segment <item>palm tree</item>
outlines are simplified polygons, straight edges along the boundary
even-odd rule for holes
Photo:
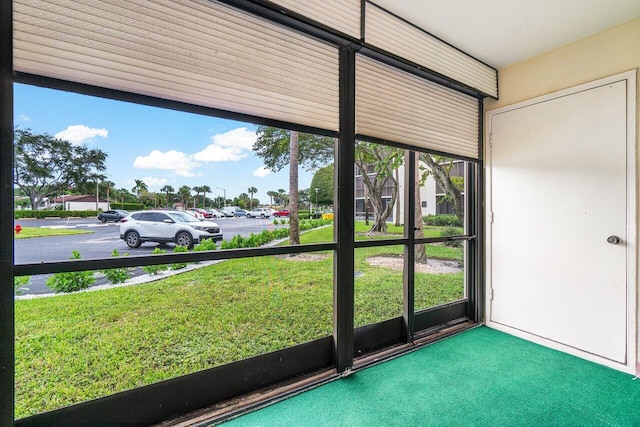
[[[170,196],[175,190],[172,186],[168,185],[164,185],[160,190],[160,191],[165,193],[166,195],[166,206],[168,209],[170,201]]]
[[[299,229],[298,202],[298,187],[299,175],[298,171],[299,155],[299,146],[298,131],[290,131],[290,168],[289,185],[290,191],[289,195],[290,223],[290,231],[289,240],[291,245],[295,245],[300,244]]]
[[[197,207],[197,203],[199,195],[202,191],[202,186],[195,186],[191,188],[191,190],[196,192],[196,194],[194,200],[194,208]]]
[[[140,200],[140,192],[148,191],[148,187],[144,181],[136,179],[135,181],[135,185],[132,189],[131,191],[136,193],[137,199]]]
[[[201,188],[203,195],[203,210],[205,207],[206,195],[207,193],[211,193],[212,190],[211,189],[208,185],[202,185]]]
[[[250,209],[252,209],[253,194],[254,195],[258,191],[256,187],[249,187],[248,192],[250,195],[249,204],[250,202]]]
[[[278,193],[279,203],[283,205],[283,207],[285,206],[287,199],[287,194],[285,190],[283,189],[278,189]]]
[[[275,198],[276,200],[279,194],[277,191],[276,191],[271,190],[267,192],[267,194],[270,198],[270,205],[273,205],[273,202]]]
[[[178,191],[178,196],[179,194],[184,209],[188,208],[188,203],[191,197],[191,188],[185,185],[184,185],[180,187]]]

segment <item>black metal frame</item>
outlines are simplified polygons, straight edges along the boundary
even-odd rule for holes
[[[12,1],[0,1],[0,73],[1,77],[0,88],[0,425],[5,426],[12,424],[14,415],[14,341],[15,337],[14,324],[13,265],[14,261],[13,238],[13,74],[13,42]]]
[[[435,328],[443,325],[482,321],[483,263],[482,232],[482,166],[482,98],[487,95],[408,61],[367,45],[361,40],[352,38],[282,8],[266,0],[219,0],[225,3],[336,45],[339,49],[340,89],[340,132],[332,131],[109,89],[23,73],[14,73],[12,62],[12,0],[0,0],[0,52],[2,80],[0,90],[0,292],[0,425],[12,425],[14,405],[14,300],[12,280],[14,276],[186,262],[240,258],[330,250],[334,251],[333,336],[135,389],[18,420],[15,425],[58,425],[75,423],[111,425],[123,422],[134,425],[145,425],[199,409],[229,398],[322,369],[335,369],[335,376],[349,373],[354,367],[354,358],[397,344],[409,344]],[[285,128],[339,138],[336,148],[336,221],[334,243],[192,253],[184,253],[14,265],[13,240],[13,83],[23,83],[146,105]],[[413,192],[415,188],[415,147],[393,141],[380,140],[355,133],[355,53],[361,53],[478,99],[480,120],[480,160],[458,157],[471,162],[467,167],[466,191],[467,215],[464,236],[416,239],[413,231],[415,226]],[[356,138],[405,149],[405,235],[398,239],[354,241],[354,167]],[[402,316],[354,329],[354,249],[399,244],[405,247]],[[419,311],[414,308],[413,261],[416,244],[450,241],[467,240],[466,299]],[[433,154],[450,155],[443,152],[422,150]]]

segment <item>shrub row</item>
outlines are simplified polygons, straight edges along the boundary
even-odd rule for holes
[[[458,216],[454,215],[428,215],[422,218],[426,225],[437,226],[463,227],[462,219],[458,218]]]
[[[257,234],[251,233],[249,237],[245,238],[239,235],[234,236],[231,240],[221,242],[221,249],[226,249],[249,248],[262,246],[274,240],[289,237],[289,228],[279,228],[281,229],[269,230],[263,230],[262,232]],[[304,231],[326,225],[331,224],[333,220],[314,219],[316,220],[301,220],[299,223],[299,230]]]
[[[20,211],[14,211],[14,218],[16,219],[33,218],[40,219],[52,217],[58,217],[62,218],[73,217],[80,217],[84,218],[91,217],[96,217],[99,212],[91,210],[89,211],[72,211],[50,210],[39,210],[35,211],[31,210],[24,210]]]
[[[72,210],[46,209],[48,210],[16,210],[14,213],[14,218],[17,219],[31,218],[40,219],[54,217],[66,218],[69,217],[79,217],[84,218],[93,217],[97,217],[99,211],[91,210],[81,210],[83,211]],[[114,204],[110,205],[112,209],[121,209],[129,211],[137,211],[147,209],[144,205],[135,203]]]
[[[110,209],[120,209],[130,211],[130,212],[143,210],[146,209],[151,209],[154,207],[146,207],[145,205],[137,203],[111,203],[110,207],[112,208]]]

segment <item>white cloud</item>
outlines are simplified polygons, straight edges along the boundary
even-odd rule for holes
[[[255,132],[249,130],[245,127],[241,127],[221,134],[217,134],[211,137],[213,143],[209,145],[203,150],[193,155],[193,158],[198,161],[209,162],[237,161],[247,156],[249,151],[252,149],[257,137]]]
[[[31,118],[25,115],[19,115],[18,117],[19,121],[26,122],[32,121],[31,120]]]
[[[146,183],[148,187],[161,187],[168,183],[168,180],[165,178],[145,177],[141,179],[143,180],[142,181]]]
[[[231,147],[227,148],[212,144],[207,146],[204,150],[194,154],[193,157],[195,160],[207,162],[214,162],[237,161],[247,156],[241,149]]]
[[[97,136],[104,138],[108,138],[108,130],[104,128],[99,129],[95,128],[90,128],[84,125],[70,125],[64,130],[54,135],[57,138],[67,140],[73,144],[78,145],[84,142],[90,142]]]
[[[171,150],[166,152],[162,152],[158,150],[154,150],[147,156],[138,156],[135,160],[133,166],[139,169],[155,169],[168,170],[172,171],[177,175],[185,177],[194,177],[195,175],[191,170],[200,166],[200,163],[194,161],[192,156],[186,154],[175,150]]]
[[[263,178],[270,174],[271,172],[271,170],[265,166],[263,166],[253,171],[253,176]]]

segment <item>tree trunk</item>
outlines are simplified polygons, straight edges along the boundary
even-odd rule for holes
[[[290,173],[289,186],[290,222],[289,238],[291,246],[292,245],[300,244],[299,229],[298,195],[298,173],[299,151],[298,131],[290,131]]]
[[[365,225],[369,225],[369,212],[368,208],[369,200],[369,196],[366,184],[364,187],[364,207],[365,221]]]
[[[414,195],[415,199],[415,213],[414,217],[415,223],[415,238],[424,238],[424,224],[422,216],[420,186],[421,176],[419,166],[419,153],[415,152],[415,191]],[[415,246],[415,261],[419,261],[426,262],[427,258],[426,259],[425,244],[420,244]]]
[[[379,180],[376,178],[373,183],[370,180],[369,195],[373,207],[374,215],[373,224],[368,232],[379,232],[384,233],[388,231],[387,220],[392,211],[397,199],[397,185],[392,186],[392,192],[390,201],[384,207],[384,201],[382,197],[382,193],[384,189],[384,180]],[[395,180],[391,175],[389,179]]]
[[[464,207],[461,192],[455,186],[451,180],[448,172],[444,166],[436,162],[431,156],[427,154],[423,158],[432,172],[436,182],[442,186],[446,194],[451,198],[453,205],[454,213],[459,219],[464,220]]]
[[[401,211],[400,203],[400,199],[399,196],[395,204],[395,225],[399,227],[401,225],[400,221]],[[395,177],[396,183],[399,183],[400,179],[399,174],[399,168],[396,168],[394,172],[395,173]],[[419,193],[418,191],[418,195],[419,197]],[[418,182],[417,180],[416,183]]]

